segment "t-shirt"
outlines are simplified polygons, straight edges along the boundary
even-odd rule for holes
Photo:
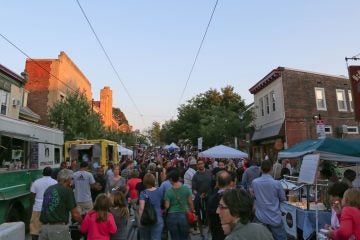
[[[139,178],[132,178],[128,180],[127,184],[129,188],[129,195],[130,199],[137,199],[138,197],[138,192],[136,188],[136,186],[140,181],[141,183],[141,179]]]
[[[49,186],[57,184],[57,181],[53,179],[49,176],[44,176],[34,181],[34,182],[31,187],[30,191],[35,194],[35,201],[33,207],[33,211],[35,211],[40,212],[42,207],[43,197],[45,191]]]
[[[80,171],[75,172],[73,176],[73,180],[75,187],[75,196],[76,202],[81,202],[79,203],[92,201],[91,194],[90,184],[94,184],[95,180],[93,176],[90,172],[80,170]]]
[[[145,190],[140,193],[140,195],[139,199],[141,200],[145,200],[147,196],[148,198],[149,196],[150,202],[154,208],[157,214],[157,221],[158,223],[163,221],[163,219],[161,211],[161,202],[163,198],[163,194],[160,188],[157,189],[153,191]]]
[[[205,171],[201,172],[202,171],[197,171],[192,179],[192,188],[193,192],[195,190],[200,194],[204,193],[209,194],[211,193],[212,181],[212,172],[206,169]]]
[[[188,187],[187,187],[183,185],[179,188],[175,189],[173,187],[167,190],[165,194],[165,201],[169,202],[170,206],[168,210],[169,213],[182,212],[187,212],[189,207],[188,208],[188,204],[187,200],[191,193]]]
[[[112,179],[114,178],[112,177],[108,179],[106,185],[105,193],[110,193],[117,190],[120,187],[126,185],[126,181],[122,176],[120,179],[116,180]]]
[[[69,217],[69,211],[76,207],[76,203],[72,189],[68,187],[64,187],[64,186],[60,184],[56,184],[49,187],[45,190],[44,195],[40,218],[41,223],[68,223]]]

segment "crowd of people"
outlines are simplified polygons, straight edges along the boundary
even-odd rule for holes
[[[134,159],[124,159],[118,163],[109,162],[107,166],[101,166],[95,169],[89,169],[88,162],[83,161],[79,164],[73,160],[71,164],[61,163],[60,169],[52,171],[49,167],[44,168],[42,177],[33,183],[31,189],[34,202],[30,226],[30,233],[33,239],[65,240],[75,238],[69,231],[71,221],[79,224],[79,230],[88,239],[128,239],[128,221],[132,215],[137,223],[138,234],[137,239],[146,240],[164,240],[170,235],[171,240],[190,240],[190,233],[199,234],[206,225],[214,240],[253,239],[267,239],[286,240],[287,236],[282,220],[280,203],[286,201],[285,192],[279,180],[291,170],[285,163],[273,162],[268,159],[259,162],[247,159],[234,160],[230,159],[224,160],[204,159],[198,158],[194,155],[157,150],[152,152],[143,152]],[[329,192],[333,214],[327,235],[332,239],[360,239],[360,190],[351,186],[351,179],[344,178],[344,181],[330,185]],[[197,222],[188,220],[192,214],[197,215]]]

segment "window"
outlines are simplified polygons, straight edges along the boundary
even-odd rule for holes
[[[345,91],[341,89],[336,89],[336,93],[338,109],[340,111],[347,111],[347,108],[345,96]]]
[[[8,104],[9,98],[9,93],[5,91],[0,89],[0,114],[6,115],[7,111]]]
[[[332,127],[329,125],[325,125],[325,134],[332,134]]]
[[[270,112],[269,97],[267,94],[265,97],[266,111],[266,113],[269,114]]]
[[[349,105],[350,111],[353,112],[354,111],[354,107],[352,98],[352,94],[351,90],[348,90]]]
[[[347,126],[347,134],[358,134],[359,132],[358,127],[356,126]]]
[[[315,94],[316,100],[317,110],[327,110],[325,97],[325,93],[324,88],[315,88]]]
[[[275,93],[273,90],[270,94],[271,99],[272,111],[276,111],[275,95]]]
[[[259,99],[260,103],[260,106],[261,116],[264,116],[264,105],[263,98],[261,98]]]
[[[55,148],[54,151],[54,156],[55,164],[59,164],[60,162],[60,149],[59,148]]]

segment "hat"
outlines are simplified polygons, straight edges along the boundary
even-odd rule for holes
[[[196,159],[193,157],[192,156],[189,164],[190,165],[196,165],[197,163]]]

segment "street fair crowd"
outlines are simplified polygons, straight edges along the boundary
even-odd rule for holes
[[[43,177],[36,180],[31,186],[33,209],[30,225],[30,233],[33,239],[65,240],[70,239],[86,239],[90,240],[101,239],[129,239],[129,223],[132,218],[137,229],[135,239],[148,240],[186,240],[198,234],[204,236],[204,228],[209,232],[213,240],[230,240],[245,239],[258,240],[269,239],[282,240],[289,239],[283,223],[283,214],[279,204],[286,201],[288,197],[280,181],[285,175],[297,175],[289,161],[276,161],[266,156],[260,161],[246,158],[238,159],[222,159],[200,158],[194,153],[157,149],[152,150],[139,152],[135,157],[123,157],[119,163],[109,161],[108,166],[99,166],[94,169],[88,161],[78,161],[62,162],[59,169],[43,168]],[[323,232],[327,239],[360,239],[360,200],[359,179],[354,171],[350,169],[344,172],[342,176],[338,176],[323,163],[319,170],[320,176],[329,180],[328,196],[332,214]]]

